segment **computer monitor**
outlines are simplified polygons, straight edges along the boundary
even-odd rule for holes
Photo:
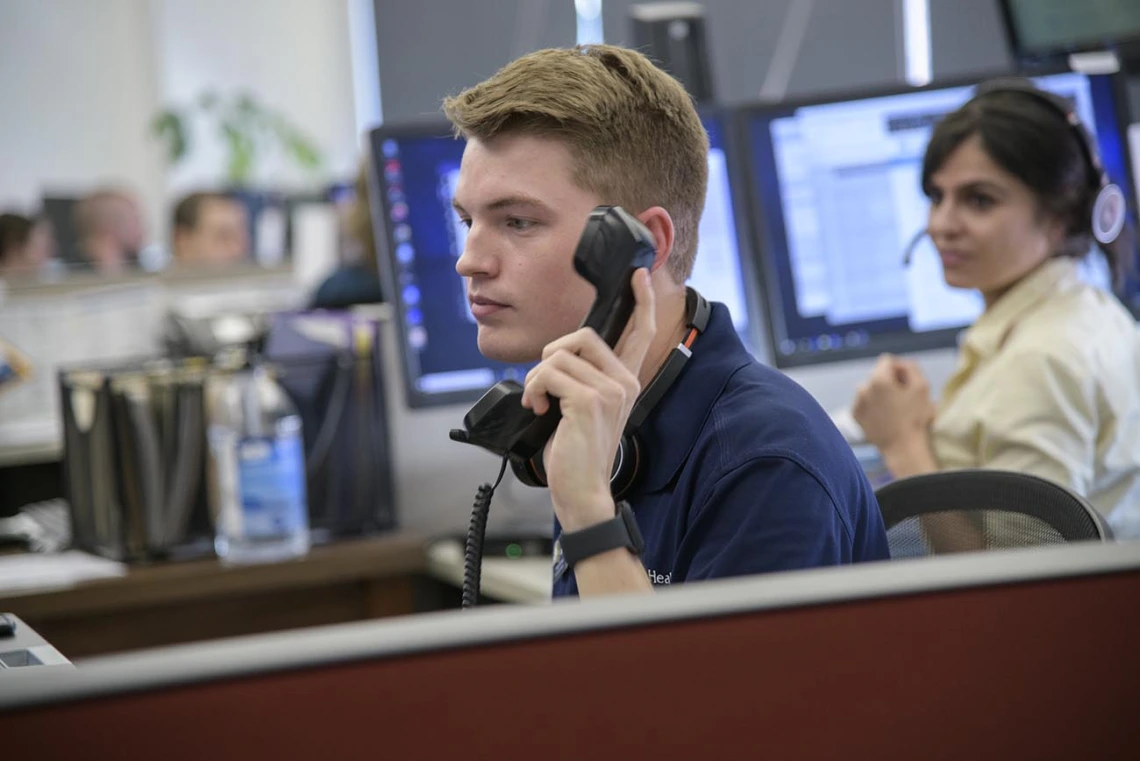
[[[1134,57],[1140,50],[1140,4],[1134,0],[1108,0],[1080,3],[1069,0],[1001,0],[1000,5],[1009,41],[1015,56],[1024,61],[1048,59],[1076,52],[1124,47]]]
[[[454,270],[467,234],[451,204],[465,142],[454,138],[447,123],[434,122],[425,124],[381,127],[371,133],[374,179],[378,203],[373,213],[384,233],[378,236],[381,272],[385,273],[402,335],[408,403],[414,407],[440,406],[473,401],[498,380],[523,377],[530,367],[500,363],[481,356],[477,346],[477,327],[468,307],[463,280]],[[691,284],[711,300],[728,304],[736,327],[751,349],[758,347],[750,273],[741,269],[749,266],[747,227],[739,224],[733,189],[742,179],[735,170],[726,114],[710,109],[701,115],[710,139],[708,197],[700,225],[700,242]]]
[[[903,265],[904,249],[925,229],[928,203],[920,188],[922,158],[935,123],[973,95],[975,83],[901,90],[746,108],[742,113],[761,241],[767,316],[775,365],[788,368],[872,355],[954,347],[959,332],[979,315],[983,306],[978,293],[948,288],[944,282],[936,250],[928,238],[916,245],[909,268]],[[1103,162],[1112,178],[1131,194],[1114,77],[1066,72],[1035,77],[1037,84],[1073,100],[1083,121],[1096,135]],[[1107,271],[1090,256],[1089,278],[1108,286]],[[1123,295],[1133,310],[1140,306],[1140,296],[1133,282]]]

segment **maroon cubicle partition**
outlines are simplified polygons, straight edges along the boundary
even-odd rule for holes
[[[298,668],[337,642],[335,631],[291,636],[292,660],[256,674],[222,670],[203,683],[176,683],[193,672],[138,686],[80,690],[11,701],[0,715],[0,739],[16,758],[57,759],[451,759],[460,758],[583,759],[832,758],[857,759],[1140,759],[1140,545],[1042,550],[1036,573],[961,575],[971,561],[961,558],[790,574],[753,581],[715,583],[645,600],[429,616],[417,622],[353,625],[353,641],[371,637],[380,653]],[[97,671],[157,668],[158,654],[90,664]],[[1113,562],[1072,568],[1067,552],[1106,552]],[[385,645],[418,637],[422,645],[384,654]],[[533,631],[543,616],[557,620],[564,631]],[[166,659],[195,659],[193,647],[168,651]],[[526,639],[512,640],[509,630],[516,620]],[[277,636],[265,648],[282,648],[287,639]],[[1002,554],[1019,561],[1038,552]],[[571,631],[579,615],[590,623]],[[672,605],[685,611],[657,615]]]

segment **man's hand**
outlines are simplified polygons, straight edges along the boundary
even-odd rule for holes
[[[639,372],[656,333],[654,296],[648,270],[638,269],[631,278],[636,302],[630,322],[614,350],[610,349],[593,329],[580,329],[545,346],[542,361],[526,376],[522,404],[540,416],[550,408],[549,396],[559,399],[562,418],[544,453],[544,465],[556,515],[565,531],[577,530],[614,518],[615,510],[609,482],[616,451],[626,423],[640,391]]]
[[[852,415],[863,429],[867,440],[885,454],[893,451],[912,447],[926,441],[936,410],[930,396],[929,384],[916,363],[890,355],[884,355],[879,358],[868,381],[858,388]]]

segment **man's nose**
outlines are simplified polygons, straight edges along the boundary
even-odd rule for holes
[[[493,250],[480,225],[472,224],[468,231],[462,252],[456,263],[456,271],[460,276],[465,277],[487,276],[493,274],[496,260],[493,254]]]

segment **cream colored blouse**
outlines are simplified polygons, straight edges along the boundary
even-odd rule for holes
[[[957,368],[943,391],[932,433],[933,451],[941,469],[988,468],[1026,472],[1063,484],[1087,498],[1111,522],[1118,536],[1140,536],[1140,327],[1115,297],[1081,281],[1073,259],[1050,260],[1007,292],[966,331],[961,343]]]

